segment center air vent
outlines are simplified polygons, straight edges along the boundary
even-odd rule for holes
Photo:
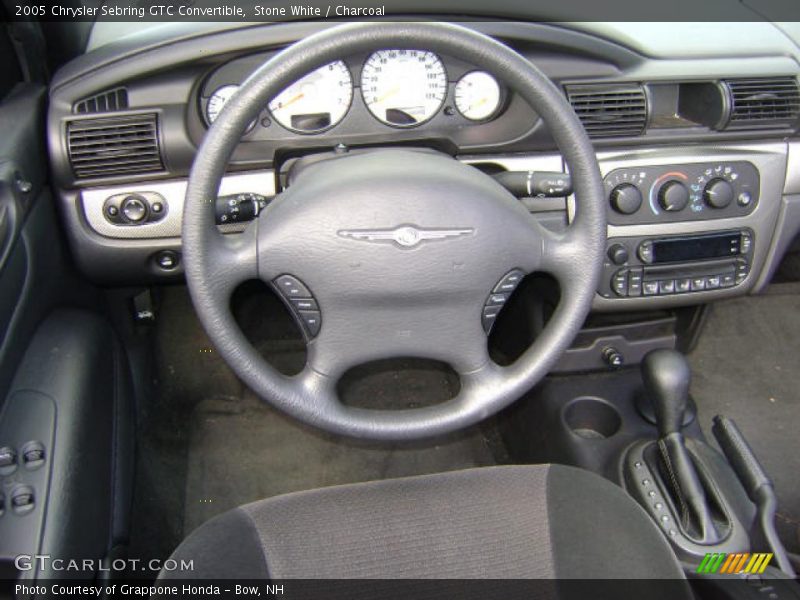
[[[67,126],[67,140],[70,163],[77,178],[84,178],[150,172],[163,170],[157,134],[157,114],[150,113],[135,115],[70,121]]]
[[[728,80],[724,82],[730,93],[730,118],[724,129],[758,129],[796,127],[800,116],[800,92],[797,80],[791,77],[744,79]]]
[[[647,122],[647,103],[643,87],[638,84],[604,84],[600,85],[589,84],[565,86],[569,101],[585,128],[589,137],[623,137],[638,136],[643,133]]]

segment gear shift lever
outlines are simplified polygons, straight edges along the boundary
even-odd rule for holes
[[[675,350],[660,349],[648,353],[642,364],[642,375],[645,387],[653,403],[659,434],[658,446],[660,453],[660,466],[665,475],[664,479],[671,489],[676,508],[680,515],[682,528],[700,544],[716,544],[722,539],[713,521],[705,492],[681,433],[683,417],[687,406],[691,372],[685,357]]]
[[[678,352],[673,350],[662,349],[650,352],[645,358],[642,365],[642,375],[645,386],[654,405],[655,415],[660,437],[665,437],[672,433],[680,433],[684,414],[687,406],[689,388],[691,380],[691,372],[684,356]]]

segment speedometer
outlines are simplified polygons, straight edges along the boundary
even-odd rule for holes
[[[363,67],[361,81],[362,94],[367,107],[378,120],[391,125],[406,127],[417,125],[431,119],[440,109],[446,96],[448,83],[444,65],[437,55],[428,51],[395,49],[378,51],[369,56]]]
[[[349,109],[353,93],[353,85],[350,73],[343,61],[336,61],[322,67],[307,75],[280,93],[269,105],[269,109],[274,119],[284,127],[295,132],[312,133],[328,129],[341,121]]]

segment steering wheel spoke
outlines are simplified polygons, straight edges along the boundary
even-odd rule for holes
[[[541,240],[542,250],[538,271],[552,275],[558,281],[563,294],[573,292],[577,284],[581,284],[591,266],[592,259],[587,254],[585,247],[580,239],[569,228],[566,232],[556,233],[538,224],[536,226]]]
[[[208,250],[206,264],[206,284],[217,294],[230,296],[237,286],[247,280],[257,278],[259,274],[259,264],[257,250],[257,221],[252,221],[243,232],[235,234],[223,234],[209,235],[207,240]]]

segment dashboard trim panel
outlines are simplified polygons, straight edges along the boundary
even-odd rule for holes
[[[87,189],[81,192],[82,207],[87,224],[97,233],[106,237],[118,239],[150,239],[179,238],[181,234],[181,227],[187,180],[133,183],[128,185]],[[158,222],[135,225],[117,225],[108,220],[104,214],[104,206],[107,198],[115,195],[139,193],[155,193],[162,197],[166,203],[168,210],[164,218]],[[221,181],[219,195],[230,195],[250,192],[270,196],[275,195],[275,179],[273,170],[260,171],[226,175]]]

